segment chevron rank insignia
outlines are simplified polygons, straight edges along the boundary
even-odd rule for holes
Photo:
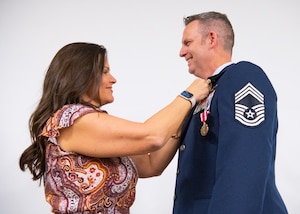
[[[239,91],[235,94],[235,119],[247,126],[251,126],[251,127],[259,125],[265,118],[264,95],[250,83],[248,83]]]

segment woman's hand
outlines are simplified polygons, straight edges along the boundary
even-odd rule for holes
[[[209,79],[205,80],[205,79],[198,78],[193,81],[193,83],[187,88],[187,92],[188,91],[193,94],[196,100],[196,102],[200,102],[201,101],[207,97],[211,90],[211,80]]]

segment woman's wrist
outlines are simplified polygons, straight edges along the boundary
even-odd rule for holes
[[[195,106],[196,102],[196,100],[193,94],[185,90],[186,91],[184,91],[179,95],[177,96],[184,98],[182,99],[188,100],[191,104],[191,108],[193,108]]]

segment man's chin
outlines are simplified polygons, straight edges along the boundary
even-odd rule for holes
[[[190,74],[195,75],[195,70],[190,69],[188,70]]]
[[[189,70],[189,73],[195,76],[196,77],[204,79],[207,79],[201,75],[198,74],[200,73],[198,73],[194,70]]]

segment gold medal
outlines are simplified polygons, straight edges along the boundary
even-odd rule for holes
[[[203,124],[200,130],[200,132],[203,137],[206,136],[209,130],[209,128],[206,122],[203,122]]]

